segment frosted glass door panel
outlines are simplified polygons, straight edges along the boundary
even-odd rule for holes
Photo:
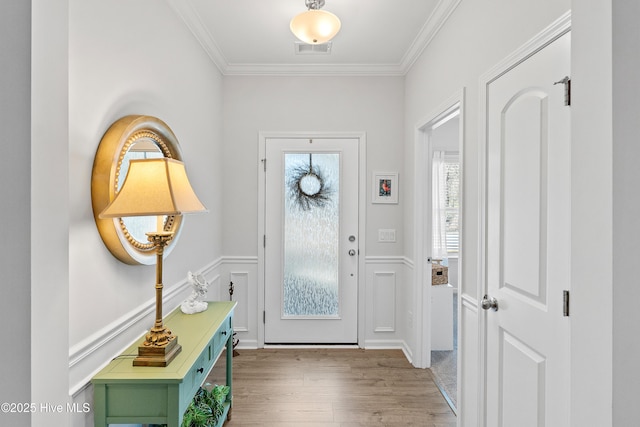
[[[340,161],[339,154],[286,153],[284,163],[284,258],[283,317],[300,316],[339,316],[339,229],[340,207],[339,183]]]

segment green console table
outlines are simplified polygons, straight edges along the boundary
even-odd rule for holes
[[[231,416],[233,339],[232,324],[235,302],[209,302],[207,311],[189,315],[183,314],[179,307],[166,317],[164,323],[177,337],[183,351],[166,367],[133,367],[132,362],[143,339],[136,342],[113,360],[91,379],[94,390],[94,400],[93,404],[95,427],[105,427],[110,424],[165,424],[169,427],[179,427],[187,407],[226,346],[226,384],[231,388],[225,404],[225,411],[219,422],[220,426]]]

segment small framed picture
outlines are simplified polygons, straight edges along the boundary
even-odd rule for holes
[[[372,203],[381,203],[398,204],[398,173],[391,173],[373,172],[373,192]]]

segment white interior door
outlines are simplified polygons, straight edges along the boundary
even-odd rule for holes
[[[268,138],[266,142],[265,238],[265,343],[357,343],[358,250],[359,246],[358,227],[358,139],[319,138],[307,139]]]
[[[569,368],[570,319],[563,316],[563,290],[570,290],[570,108],[565,106],[564,85],[553,85],[570,74],[570,34],[567,33],[490,83],[487,89],[487,214],[486,283],[488,296],[483,300],[486,313],[486,426],[569,426],[570,386]],[[499,310],[493,311],[489,305],[493,297]]]

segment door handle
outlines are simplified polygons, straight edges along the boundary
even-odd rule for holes
[[[481,302],[481,306],[484,310],[488,310],[490,309],[494,311],[498,311],[498,301],[493,297],[489,298],[488,295],[485,294]]]
[[[348,252],[348,253],[350,256],[354,256],[356,255],[356,251],[354,249],[350,249]]]

